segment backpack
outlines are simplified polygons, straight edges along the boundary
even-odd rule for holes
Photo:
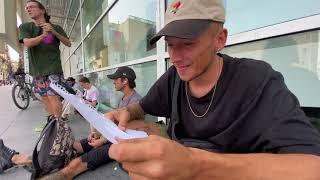
[[[76,153],[73,147],[74,140],[75,140],[70,127],[68,126],[66,122],[51,115],[48,118],[47,123],[41,133],[36,143],[32,156],[32,173],[31,180],[35,179],[49,173],[54,172],[63,168],[67,164],[75,157]],[[40,141],[42,141],[39,151],[38,149],[38,145]]]

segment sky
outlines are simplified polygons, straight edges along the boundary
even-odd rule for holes
[[[126,0],[122,1],[118,1],[118,2],[112,9],[109,14],[108,18],[109,22],[116,23],[122,24],[128,17],[130,15],[155,22],[156,16],[156,0]]]
[[[19,59],[19,55],[9,44],[8,46],[9,52],[10,60],[13,61],[17,62]]]

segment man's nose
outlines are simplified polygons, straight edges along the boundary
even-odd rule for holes
[[[171,50],[170,55],[170,59],[172,63],[174,63],[179,62],[183,60],[184,54],[183,55],[182,51],[178,50]]]

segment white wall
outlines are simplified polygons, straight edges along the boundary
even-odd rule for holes
[[[4,7],[4,0],[0,0],[0,33],[3,33],[4,35],[5,31],[5,22]]]

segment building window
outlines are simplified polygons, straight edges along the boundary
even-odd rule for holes
[[[113,7],[109,13],[108,18],[109,36],[108,43],[110,50],[109,56],[110,64],[116,64],[118,63],[141,58],[153,55],[157,52],[155,46],[149,46],[149,40],[156,32],[156,0],[121,0]]]
[[[117,2],[113,8],[104,17],[87,37],[84,42],[85,46],[85,71],[95,70],[100,68],[125,62],[153,55],[156,53],[156,47],[149,45],[149,40],[155,33],[156,0],[138,0],[134,1],[130,0],[122,0]]]
[[[70,32],[74,22],[76,18],[76,16],[79,10],[80,4],[79,0],[73,0],[70,8],[67,20],[67,25],[65,33],[66,32],[67,32],[68,36]]]
[[[298,98],[301,106],[308,107],[320,107],[320,98],[319,94],[320,90],[320,61],[319,48],[320,44],[319,39],[320,35],[319,30],[311,31],[278,37],[231,46],[224,49],[223,52],[232,56],[239,57],[247,57],[260,60],[263,60],[271,64],[274,69],[281,72],[288,87]]]
[[[68,60],[69,56],[69,52],[70,48],[66,47],[64,47],[61,52],[61,62],[63,70],[64,76],[66,77],[70,75],[70,65]],[[24,63],[26,67],[26,62],[24,62]],[[27,70],[26,72],[28,72]]]
[[[70,63],[72,68],[71,69],[71,73],[72,75],[82,73],[83,71],[83,63],[82,50],[82,46],[78,46],[80,47],[74,52],[70,58]]]
[[[89,71],[98,69],[104,67],[108,66],[108,48],[107,44],[104,39],[104,34],[107,32],[103,31],[103,27],[102,23],[99,23],[94,29],[86,38],[84,41],[85,67],[85,71]]]
[[[78,46],[81,41],[81,31],[80,26],[81,28],[80,22],[80,18],[78,17],[71,32],[69,39],[70,39],[71,43],[70,51],[73,52]]]
[[[280,0],[282,1],[274,0],[265,1],[247,0],[237,0],[239,1],[231,0],[226,0],[226,22],[225,26],[229,29],[229,33],[230,35],[251,30],[284,22],[300,18],[318,14],[320,13],[320,4],[314,0],[295,1],[294,3],[290,0]]]
[[[84,0],[82,15],[83,23],[83,36],[85,36],[90,30],[96,22],[96,21],[108,7],[112,4],[114,0],[93,0],[95,1],[89,0]]]
[[[66,61],[63,66],[63,69],[64,77],[66,77],[70,76],[71,73],[70,72],[71,70],[70,61]]]

